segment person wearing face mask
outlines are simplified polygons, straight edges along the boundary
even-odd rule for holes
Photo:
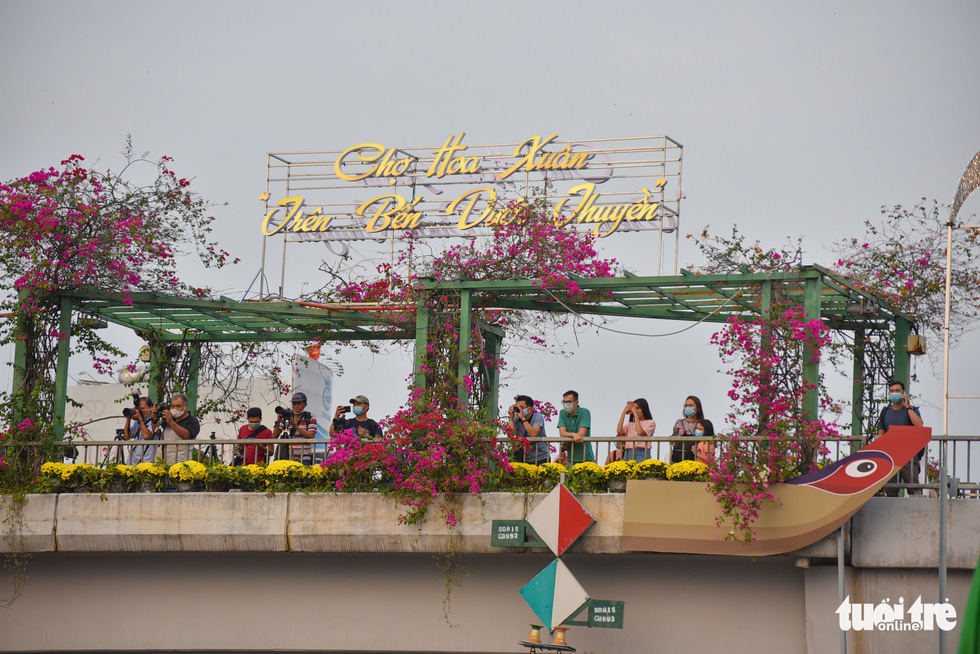
[[[534,402],[532,398],[526,395],[517,395],[515,399],[515,404],[509,408],[509,418],[517,439],[542,438],[546,437],[544,416],[538,412],[534,411]],[[547,442],[535,442],[512,452],[511,461],[537,465],[548,462],[550,458],[550,448]]]
[[[889,430],[890,426],[923,426],[923,422],[918,408],[911,406],[909,397],[905,390],[904,382],[894,380],[889,383],[888,405],[882,410],[878,420],[878,437],[882,436]],[[914,483],[918,482],[919,474],[919,464],[925,451],[924,449],[914,456],[889,482]],[[899,495],[899,489],[891,489],[885,488],[885,495],[895,497]],[[909,489],[908,494],[919,494],[918,489]]]
[[[180,443],[184,441],[196,439],[200,431],[199,419],[188,412],[188,401],[186,395],[179,393],[173,396],[168,410],[162,411],[163,427],[162,442]],[[190,445],[171,445],[162,446],[163,456],[168,464],[186,461],[190,459]]]
[[[378,423],[367,416],[370,407],[370,403],[367,397],[362,394],[350,399],[351,411],[355,416],[350,419],[343,419],[346,407],[340,406],[337,409],[329,430],[331,436],[337,432],[352,431],[358,436],[362,438],[382,436],[382,430]]]
[[[153,409],[153,403],[148,397],[140,397],[138,403],[138,415],[127,416],[123,438],[127,440],[140,441],[154,441],[158,436],[157,432],[158,428],[157,418]],[[147,462],[152,463],[156,457],[157,445],[142,444],[133,445],[129,457],[129,465],[134,466],[140,463]]]
[[[559,413],[558,423],[559,435],[564,438],[571,438],[573,442],[562,444],[562,450],[558,460],[568,465],[584,462],[594,462],[595,459],[591,444],[583,440],[589,437],[591,428],[591,415],[589,410],[579,405],[579,395],[577,391],[571,390],[563,393],[562,409]]]
[[[291,411],[282,411],[274,424],[273,433],[273,438],[279,439],[281,433],[286,432],[286,438],[295,439],[299,438],[314,439],[318,429],[316,417],[306,410],[307,404],[307,395],[302,392],[295,392],[291,399]],[[313,461],[313,449],[311,444],[280,445],[276,458],[282,460],[287,459],[300,462],[306,465],[311,465]]]
[[[648,402],[643,398],[639,398],[634,401],[628,401],[621,414],[617,427],[617,435],[623,437],[652,437],[656,428],[656,424],[651,415]],[[650,458],[651,442],[639,442],[627,441],[617,443],[617,449],[611,451],[606,461],[606,465],[616,460],[633,460],[639,463]]]
[[[688,396],[685,401],[683,409],[683,418],[676,421],[672,431],[672,436],[689,437],[715,436],[713,425],[710,420],[705,419],[700,399],[696,396]],[[699,460],[706,463],[714,456],[714,443],[702,443],[687,441],[672,442],[671,462],[675,463],[685,460]]]
[[[256,406],[247,410],[247,424],[241,427],[238,434],[238,439],[272,439],[273,435],[271,430],[262,424],[262,410]],[[236,465],[247,465],[265,463],[273,445],[248,445],[236,446],[234,461]]]

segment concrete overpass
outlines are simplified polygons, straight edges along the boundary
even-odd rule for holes
[[[7,651],[174,651],[518,652],[535,618],[517,591],[554,558],[540,550],[497,549],[490,545],[491,519],[521,519],[544,495],[502,494],[464,498],[457,544],[467,572],[450,597],[448,622],[444,618],[445,574],[433,556],[450,546],[450,534],[437,515],[418,527],[397,525],[399,506],[377,494],[150,493],[30,495],[25,508],[23,538],[4,538],[1,548],[17,543],[31,553],[25,592],[10,608],[0,610],[0,649]],[[823,654],[840,651],[837,542],[836,536],[789,555],[753,558],[626,552],[621,547],[624,494],[579,496],[599,522],[562,558],[593,597],[626,600],[624,630],[571,628],[568,643],[580,652],[758,652]],[[852,603],[938,601],[938,500],[930,498],[872,498],[845,528],[846,590]],[[980,549],[980,501],[950,500],[949,599],[961,616]],[[936,652],[940,635],[936,632],[848,632],[848,652]],[[960,626],[947,634],[950,651],[955,651]]]

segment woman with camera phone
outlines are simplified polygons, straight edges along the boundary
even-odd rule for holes
[[[617,428],[617,436],[632,438],[641,438],[652,437],[656,427],[656,423],[652,418],[647,400],[639,398],[633,401],[628,401],[620,416]],[[639,442],[628,440],[617,445],[617,452],[610,454],[610,459],[633,460],[638,463],[650,459],[650,442]]]

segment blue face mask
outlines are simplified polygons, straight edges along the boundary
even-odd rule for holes
[[[695,416],[697,412],[695,407],[684,407],[683,412],[684,416],[687,417],[691,417]]]
[[[901,393],[892,393],[888,395],[888,399],[891,403],[896,404],[902,403],[903,398]]]
[[[695,437],[701,437],[705,434],[704,433],[703,431],[699,429],[695,429],[694,433]]]
[[[353,406],[352,411],[355,416],[359,416],[363,414],[363,407],[361,406]]]

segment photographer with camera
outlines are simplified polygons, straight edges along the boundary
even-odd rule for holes
[[[126,418],[126,423],[122,435],[123,440],[152,441],[156,439],[158,425],[152,402],[149,398],[139,396],[138,392],[133,392],[134,408],[127,408],[123,410],[123,414]],[[128,463],[133,466],[145,462],[155,461],[157,445],[140,444],[131,446]]]
[[[197,418],[188,412],[188,401],[186,395],[179,393],[174,395],[169,405],[165,404],[154,407],[154,413],[162,416],[163,427],[162,442],[179,442],[196,439],[200,431],[200,424]],[[162,445],[163,455],[168,464],[172,464],[189,460],[191,447],[187,445]]]
[[[273,439],[273,432],[262,424],[262,411],[257,406],[247,409],[247,419],[248,423],[239,429],[238,439]],[[271,454],[272,449],[271,445],[237,445],[233,461],[234,465],[248,465],[260,463],[264,463]]]
[[[273,431],[273,438],[278,438],[285,430],[287,438],[300,438],[313,439],[317,431],[317,421],[311,413],[305,410],[307,405],[307,396],[302,392],[296,392],[292,397],[290,410],[277,406],[275,410],[278,415]],[[313,461],[313,452],[311,444],[301,444],[288,446],[280,445],[277,452],[276,459],[288,459],[301,462],[305,465],[311,465]]]
[[[350,399],[351,406],[338,406],[329,430],[331,436],[335,433],[351,430],[358,436],[362,438],[371,437],[378,437],[382,436],[382,430],[377,422],[367,416],[370,405],[368,398],[362,394]],[[344,419],[344,414],[349,412],[354,413],[354,418]]]
[[[512,452],[511,461],[536,465],[540,465],[550,460],[550,445],[546,442],[537,442],[531,443],[524,439],[531,438],[546,438],[544,415],[534,410],[534,402],[532,398],[526,395],[516,395],[515,404],[508,409],[509,418],[515,435],[523,443],[527,442],[527,447],[520,447]]]

